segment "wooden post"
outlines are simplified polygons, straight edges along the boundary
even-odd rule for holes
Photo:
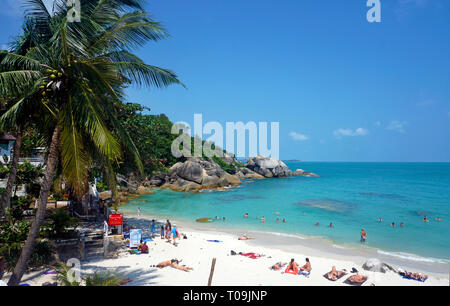
[[[216,258],[213,258],[211,268],[210,274],[208,282],[208,286],[211,286],[213,276],[216,262]]]

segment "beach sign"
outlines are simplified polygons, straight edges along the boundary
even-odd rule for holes
[[[131,229],[130,232],[130,248],[137,248],[140,242],[142,235],[142,230],[140,229]]]

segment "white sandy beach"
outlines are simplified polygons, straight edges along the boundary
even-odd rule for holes
[[[149,285],[166,286],[206,286],[210,272],[212,258],[217,258],[212,285],[220,286],[349,286],[343,283],[350,274],[334,282],[325,279],[323,275],[331,270],[332,266],[349,271],[354,267],[363,275],[369,276],[367,281],[362,286],[449,286],[449,279],[431,275],[425,283],[417,281],[405,279],[393,272],[382,273],[365,271],[361,266],[349,260],[326,258],[313,253],[308,248],[306,252],[289,253],[275,248],[258,245],[258,241],[239,241],[236,236],[225,233],[217,233],[206,231],[193,230],[181,227],[178,223],[179,232],[187,235],[188,239],[181,239],[177,247],[158,237],[153,241],[147,243],[149,247],[149,254],[134,255],[125,254],[116,259],[101,259],[82,262],[82,273],[88,274],[105,270],[115,271],[132,280],[128,286],[145,286]],[[280,261],[287,262],[293,257],[301,266],[305,263],[306,256],[310,259],[312,270],[310,277],[287,274],[277,271],[269,270],[268,267]],[[23,282],[32,285],[40,285],[47,281],[54,282],[54,275],[46,275],[41,271],[24,275]],[[189,273],[169,267],[162,269],[150,267],[159,263],[173,258],[182,259],[182,264],[195,269]],[[258,259],[252,259],[239,255],[230,255],[231,250],[244,253],[252,252],[266,255]],[[148,224],[148,220],[132,218],[127,220],[128,224],[140,228],[144,224]],[[208,242],[208,240],[218,240],[223,242]],[[9,279],[7,274],[3,280]]]

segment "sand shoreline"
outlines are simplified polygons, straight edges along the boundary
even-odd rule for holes
[[[158,236],[154,240],[148,243],[150,254],[134,255],[126,254],[114,259],[105,259],[101,258],[82,262],[82,274],[90,274],[97,272],[109,270],[114,271],[132,280],[127,286],[144,286],[148,285],[165,286],[206,286],[210,272],[211,262],[213,258],[217,259],[212,285],[217,286],[349,286],[343,282],[350,274],[335,282],[327,280],[323,275],[331,270],[332,266],[349,271],[354,267],[363,275],[368,276],[368,280],[362,286],[448,286],[449,278],[429,274],[429,279],[425,283],[404,279],[399,275],[393,272],[382,273],[365,271],[361,268],[361,263],[356,257],[336,256],[330,256],[299,245],[295,250],[287,251],[275,245],[266,245],[257,239],[249,241],[239,241],[236,234],[204,229],[200,230],[191,228],[181,221],[172,220],[178,227],[180,232],[187,235],[187,239],[181,239],[177,247]],[[272,271],[267,268],[278,262],[288,262],[292,257],[302,266],[307,256],[311,260],[312,270],[310,277],[287,274],[277,271]],[[25,274],[23,279],[24,283],[40,286],[45,282],[54,282],[54,275],[46,275],[45,270]],[[183,259],[182,263],[195,270],[188,272],[181,271],[170,267],[162,269],[155,268],[151,266],[172,258]],[[137,217],[127,213],[125,217],[126,223],[137,228],[143,228],[149,231],[151,217]],[[231,255],[231,250],[244,253],[252,252],[266,255],[258,259],[252,259],[239,255]],[[217,240],[221,242],[211,242],[207,240]],[[411,270],[416,273],[421,270]],[[5,275],[5,282],[9,275]]]
[[[347,244],[334,242],[324,237],[309,236],[298,234],[294,234],[267,232],[250,229],[238,228],[227,228],[214,226],[214,223],[210,223],[204,224],[175,219],[169,219],[186,229],[193,231],[197,231],[211,233],[222,233],[237,237],[245,233],[258,239],[247,241],[251,245],[277,249],[292,253],[301,252],[306,252],[318,255],[322,257],[326,257],[353,261],[360,266],[370,258],[376,258],[395,267],[412,270],[441,278],[448,278],[450,274],[450,262],[445,262],[435,261],[418,255],[401,253],[394,251],[387,251],[372,247]],[[129,217],[151,220],[152,218],[160,220],[165,218],[155,216],[153,217],[142,215],[138,218],[136,213],[126,210],[125,215]]]

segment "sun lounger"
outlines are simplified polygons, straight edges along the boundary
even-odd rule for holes
[[[323,277],[324,277],[328,280],[332,281],[336,281],[340,279],[344,276],[348,274],[346,273],[345,272],[338,277],[337,276],[336,280],[332,279],[329,278],[328,275],[331,271],[329,272],[324,274]]]
[[[361,282],[351,282],[350,280],[351,276],[345,280],[344,283],[350,285],[356,286],[360,286],[366,282],[368,278],[367,276],[363,276],[363,281]]]

